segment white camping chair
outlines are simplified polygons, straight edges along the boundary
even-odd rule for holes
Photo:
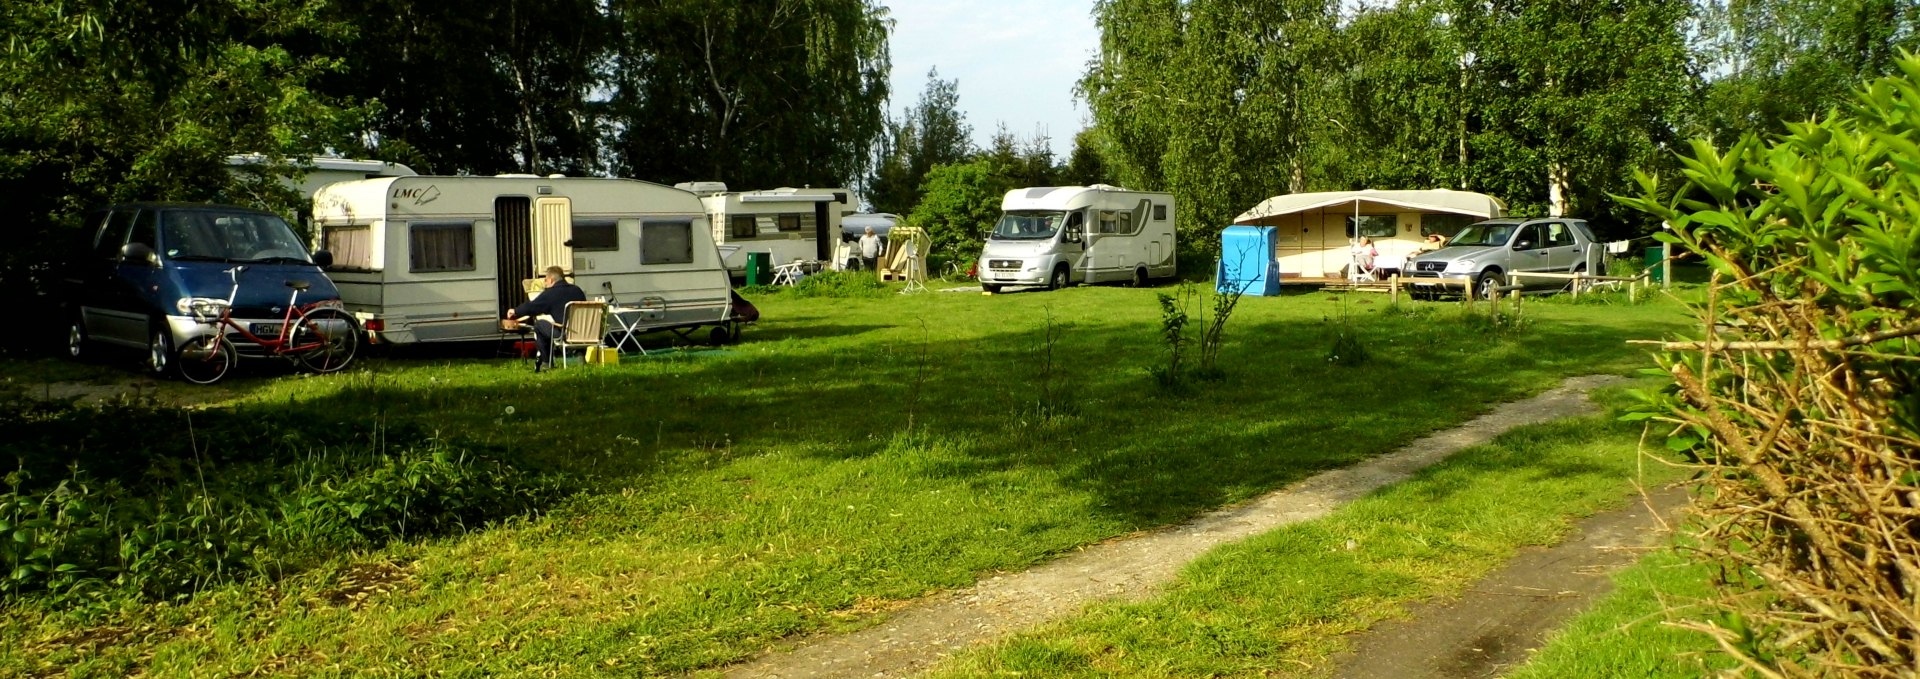
[[[564,330],[554,338],[554,350],[561,362],[562,368],[566,365],[567,347],[598,347],[603,345],[607,307],[606,302],[588,301],[568,302]]]

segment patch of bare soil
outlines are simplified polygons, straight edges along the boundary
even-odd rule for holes
[[[1327,472],[1237,506],[1226,508],[1181,525],[1125,539],[1101,543],[1027,571],[993,577],[969,588],[929,597],[906,608],[881,625],[849,634],[808,639],[729,669],[725,676],[791,679],[803,677],[895,677],[912,675],[955,651],[1070,614],[1099,599],[1138,600],[1155,592],[1189,562],[1218,546],[1287,525],[1317,519],[1384,486],[1404,480],[1461,449],[1482,444],[1515,427],[1594,412],[1585,392],[1618,380],[1613,376],[1573,377],[1557,388],[1530,399],[1506,404],[1464,425],[1422,438],[1397,451],[1344,469]]]
[[[1684,488],[1655,490],[1628,508],[1593,515],[1578,524],[1575,536],[1552,547],[1527,549],[1457,599],[1415,606],[1407,620],[1382,623],[1354,637],[1354,650],[1333,660],[1331,676],[1344,678],[1463,679],[1498,676],[1526,661],[1544,642],[1546,636],[1611,588],[1610,576],[1662,542],[1678,510],[1688,501]]]

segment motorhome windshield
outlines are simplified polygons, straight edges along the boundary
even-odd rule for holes
[[[1051,211],[1012,211],[1004,214],[989,237],[994,240],[1044,240],[1053,238],[1064,221],[1066,213]]]
[[[1446,242],[1450,246],[1505,246],[1517,225],[1513,223],[1495,223],[1489,222],[1470,225],[1463,229],[1452,239]]]
[[[255,213],[200,210],[171,210],[164,213],[161,220],[160,246],[168,258],[179,260],[212,260],[242,262],[279,262],[311,263],[309,256],[286,223],[278,217]]]

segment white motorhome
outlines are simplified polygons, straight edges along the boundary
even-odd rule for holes
[[[688,191],[636,180],[555,176],[507,175],[494,177],[412,176],[341,182],[322,188],[315,196],[316,245],[335,254],[328,271],[348,309],[356,314],[376,342],[411,343],[498,338],[502,313],[528,300],[525,284],[550,265],[562,266],[587,295],[636,309],[639,330],[714,326],[714,340],[725,340],[732,331],[731,290],[699,198]]]
[[[842,220],[856,209],[847,190],[835,188],[781,188],[757,191],[731,192],[722,182],[691,182],[675,186],[701,195],[712,229],[712,238],[719,249],[730,275],[743,276],[749,252],[768,252],[771,264],[778,265],[796,260],[829,261],[834,260],[834,248],[840,237]]]
[[[1144,286],[1150,279],[1176,276],[1175,245],[1175,206],[1172,194],[1144,192],[1098,184],[1086,187],[1036,187],[1011,190],[1003,199],[1003,215],[987,238],[977,269],[984,291],[993,292],[1010,285],[1045,285],[1055,289],[1075,283],[1125,281]]]

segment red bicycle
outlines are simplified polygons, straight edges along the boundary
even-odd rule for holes
[[[298,303],[299,294],[311,287],[306,281],[286,281],[292,292],[283,321],[277,324],[255,323],[251,329],[231,319],[232,307],[239,290],[239,277],[248,267],[237,266],[226,271],[235,282],[227,300],[195,299],[191,305],[191,313],[197,321],[213,326],[213,331],[185,342],[178,351],[177,370],[184,379],[197,384],[212,384],[225,377],[240,356],[235,335],[252,345],[244,347],[251,353],[284,358],[307,370],[317,373],[330,373],[343,369],[354,357],[359,346],[360,328],[337,300],[325,300],[304,305]]]

